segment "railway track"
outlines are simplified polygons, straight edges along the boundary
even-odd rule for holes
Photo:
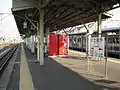
[[[11,46],[5,46],[7,47],[0,48],[0,54],[10,47]]]
[[[4,52],[0,54],[0,72],[3,71],[4,71],[4,70],[7,65],[7,64],[11,58],[18,47],[20,45],[12,45],[14,46],[10,46],[8,49],[8,47],[2,51]]]

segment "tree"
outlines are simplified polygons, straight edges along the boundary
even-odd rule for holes
[[[6,39],[4,37],[0,37],[0,41],[4,41]]]

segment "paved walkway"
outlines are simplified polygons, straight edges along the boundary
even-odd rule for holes
[[[16,65],[21,66],[20,68],[22,68],[22,66],[23,65],[25,65],[23,69],[21,69],[21,72],[22,72],[19,77],[18,73],[20,70],[18,69],[16,67],[17,76],[14,72],[14,77],[11,81],[12,84],[10,86],[11,88],[15,86],[15,82],[17,82],[17,84],[16,86],[20,85],[21,82],[21,80],[19,83],[19,78],[23,78],[23,82],[27,82],[29,81],[32,85],[32,82],[35,89],[33,90],[120,90],[120,68],[119,69],[120,64],[115,62],[108,61],[107,65],[108,67],[108,79],[104,78],[104,60],[103,60],[99,62],[95,60],[91,60],[89,66],[89,72],[88,69],[88,62],[86,58],[84,53],[80,53],[71,51],[69,51],[69,55],[65,57],[45,57],[45,66],[41,68],[39,62],[36,62],[36,56],[29,51],[27,47],[24,47],[25,51],[25,54],[24,53],[23,54],[24,50],[22,50],[22,55],[25,55],[24,57],[23,59],[21,56],[21,62],[22,65],[19,65],[20,64],[19,60],[17,63],[16,61]],[[26,78],[24,76],[24,72],[25,74],[27,72],[28,78]],[[15,81],[16,76],[18,79],[16,80]],[[22,86],[19,86],[19,87],[20,88]],[[14,89],[17,90],[19,89]],[[24,69],[25,67],[26,69]],[[28,70],[26,71],[24,70]],[[30,74],[29,72],[30,70]],[[32,81],[31,79],[32,77]],[[27,59],[24,59],[25,58]]]
[[[111,89],[109,90],[117,90],[115,89],[114,89],[100,85],[98,85],[87,79],[79,74],[68,67],[63,64],[65,63],[59,62],[59,58],[58,57],[54,58],[46,57],[45,60],[45,65],[44,67],[40,67],[39,62],[34,62],[36,61],[36,57],[32,54],[30,52],[26,47],[25,52],[26,50],[26,56],[29,63],[29,67],[32,77],[34,86],[36,89],[37,90],[104,90],[104,89],[108,90]],[[61,59],[66,61],[66,58],[63,58]],[[109,89],[105,89],[108,88],[109,88]],[[71,60],[70,58],[69,60]]]
[[[86,54],[81,52],[80,53],[75,51],[70,50],[69,52],[69,56],[65,59],[67,60],[63,60],[62,58],[57,58],[58,63],[59,62],[63,62],[63,64],[68,67],[72,69],[74,71],[87,78],[95,83],[106,86],[107,87],[112,87],[110,88],[117,87],[120,89],[120,63],[119,59],[117,60],[112,58],[108,58],[107,67],[107,78],[104,78],[105,74],[105,62],[104,58],[102,61],[99,61],[91,59],[89,63],[89,72],[87,71],[88,69],[88,60],[85,58]],[[64,64],[65,63],[69,63],[69,66],[68,64]]]

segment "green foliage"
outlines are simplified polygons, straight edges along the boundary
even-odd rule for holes
[[[5,38],[4,37],[0,37],[0,40],[5,40]]]

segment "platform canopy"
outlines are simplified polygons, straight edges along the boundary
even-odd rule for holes
[[[97,21],[98,19],[98,15],[99,13],[108,11],[116,7],[114,7],[114,5],[119,4],[119,0],[12,0],[13,2],[12,8],[13,14],[15,18],[17,26],[21,35],[23,35],[28,36],[36,33],[36,29],[34,29],[31,23],[31,22],[35,24],[37,27],[37,23],[39,20],[39,12],[41,9],[44,10],[44,23],[45,29],[49,27],[50,31],[53,31],[63,29],[65,28],[74,26],[84,24],[82,23],[87,23]],[[23,22],[27,21],[27,28],[23,28]],[[102,17],[102,19],[109,18],[108,16],[103,14]],[[118,7],[120,6],[116,6]]]

